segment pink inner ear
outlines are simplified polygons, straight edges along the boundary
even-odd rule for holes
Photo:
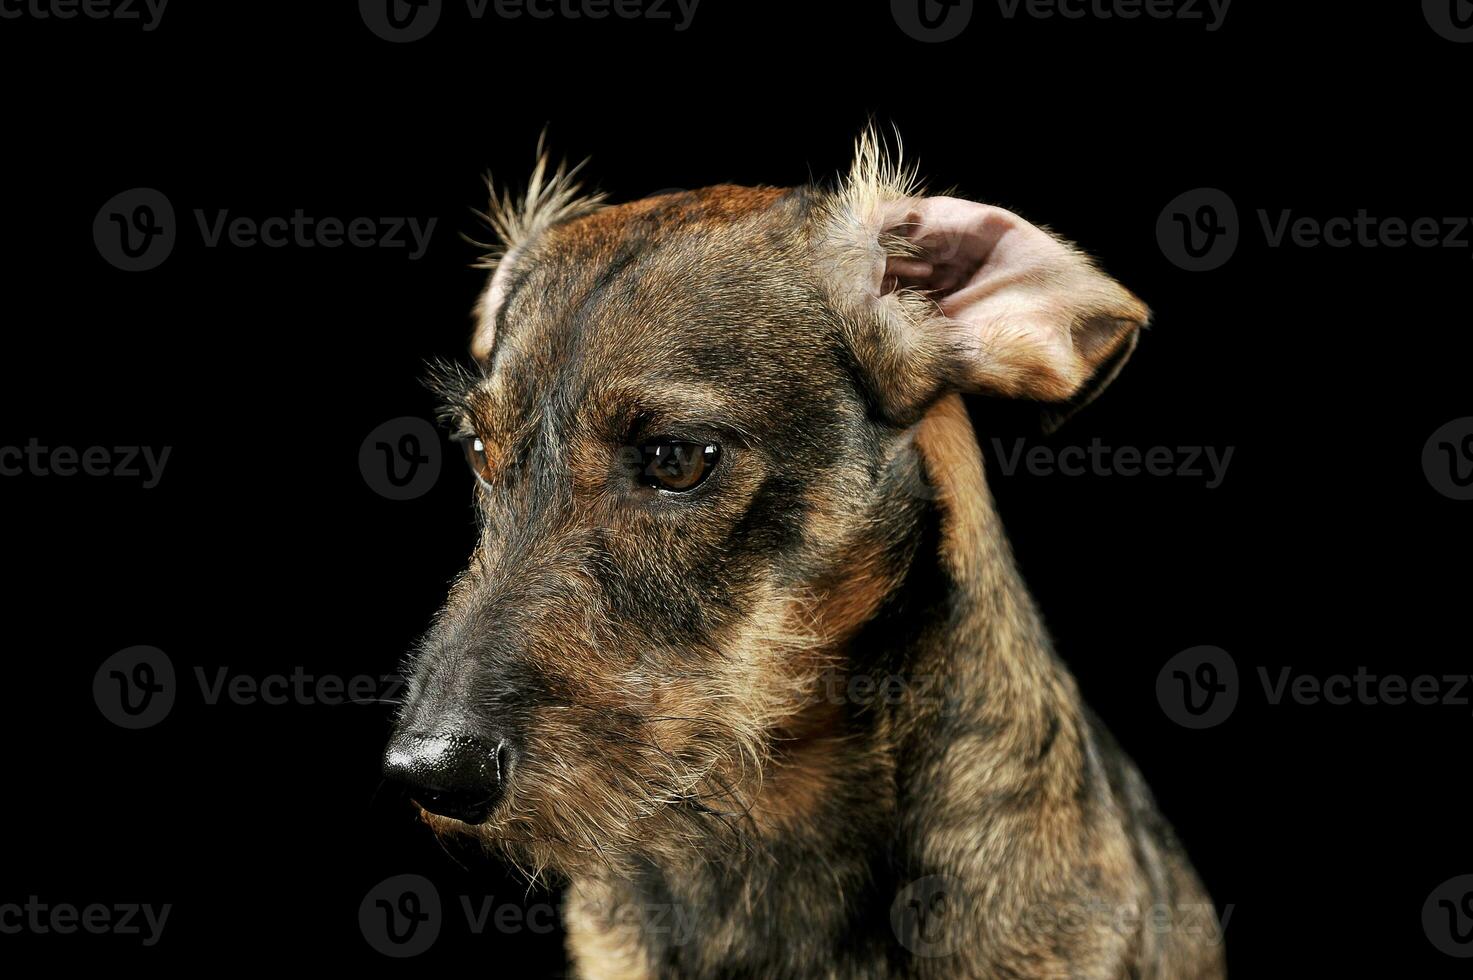
[[[1052,399],[1067,398],[1147,315],[1144,307],[1124,289],[1094,268],[1087,258],[1048,233],[1004,209],[943,196],[909,201],[903,214],[887,223],[886,232],[910,239],[918,254],[887,258],[881,285],[881,295],[903,289],[923,292],[935,302],[954,331],[950,335],[965,363],[961,367],[979,388]]]
[[[920,256],[891,258],[886,265],[886,293],[896,288],[924,290],[939,302],[962,289],[974,288],[1000,275],[1005,277],[1032,264],[1047,264],[1051,250],[1056,258],[1068,255],[1067,250],[1046,233],[1006,210],[963,200],[945,197],[916,200],[901,221],[892,223],[889,232],[909,239],[922,250]]]

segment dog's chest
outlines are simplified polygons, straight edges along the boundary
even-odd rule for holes
[[[739,976],[830,978],[876,978],[894,975],[888,966],[895,955],[886,909],[871,871],[840,860],[834,863],[815,862],[802,874],[778,874],[773,866],[748,868],[751,873],[739,879],[711,873],[698,873],[672,886],[663,878],[614,883],[579,883],[570,889],[565,911],[570,955],[579,976],[589,980],[644,977],[713,978]]]

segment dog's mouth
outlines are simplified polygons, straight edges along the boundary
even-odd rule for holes
[[[418,789],[410,799],[428,815],[457,821],[470,825],[485,824],[501,798],[499,792],[482,799],[476,799],[459,792]]]

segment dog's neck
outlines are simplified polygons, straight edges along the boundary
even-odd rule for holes
[[[982,454],[961,397],[951,396],[936,404],[913,430],[911,442],[924,468],[929,506],[919,508],[909,537],[917,545],[875,615],[849,640],[847,685],[829,685],[813,709],[800,715],[774,746],[774,760],[753,811],[757,822],[776,821],[775,833],[822,832],[823,822],[806,818],[803,805],[843,796],[835,781],[871,769],[876,758],[894,769],[902,793],[934,794],[948,791],[940,784],[962,771],[975,784],[978,772],[990,773],[991,785],[970,787],[969,792],[1005,795],[1022,792],[1068,793],[1083,762],[1082,708],[1073,679],[1056,659],[1036,607],[1021,579],[984,477]],[[935,748],[965,744],[970,765],[949,767]],[[1038,760],[1046,764],[1016,767],[1015,760]],[[975,830],[976,814],[967,814],[965,824]]]
[[[937,669],[950,685],[943,713],[946,734],[959,736],[971,731],[987,733],[986,744],[977,748],[1003,758],[1040,756],[1061,727],[1080,724],[1081,705],[1075,683],[1055,656],[1042,620],[1019,572],[984,476],[982,453],[960,396],[950,396],[936,405],[919,424],[916,443],[935,491],[940,527],[936,561],[945,576],[948,618],[935,642],[920,641],[909,653],[918,660],[910,669]],[[906,714],[922,726],[930,713],[923,706]]]
[[[1012,557],[985,482],[980,448],[959,396],[941,400],[914,429],[911,443],[925,471],[932,502],[914,507],[913,548],[872,614],[847,642],[849,673],[824,690],[781,731],[743,828],[744,846],[696,855],[682,867],[649,867],[633,881],[576,882],[568,907],[576,938],[603,957],[648,957],[692,975],[718,971],[724,961],[793,976],[833,965],[770,961],[786,947],[780,938],[764,934],[774,923],[801,922],[858,956],[868,943],[892,941],[887,919],[892,901],[908,882],[930,875],[981,876],[1006,873],[1016,879],[1020,852],[1051,847],[1049,827],[1027,826],[1031,811],[997,805],[1039,793],[1064,798],[1077,786],[1087,742],[1073,681],[1057,662]],[[579,905],[591,902],[604,906],[666,907],[687,917],[690,934],[641,935],[632,945],[609,948],[610,934],[579,926]],[[962,813],[938,807],[937,800],[969,800]]]

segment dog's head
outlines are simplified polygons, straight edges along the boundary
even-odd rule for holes
[[[1069,405],[1105,382],[1132,347],[1147,310],[1078,251],[1009,212],[963,200],[922,196],[872,136],[864,138],[853,173],[835,189],[707,188],[612,206],[576,195],[567,176],[538,169],[525,202],[494,201],[492,220],[504,242],[479,308],[472,348],[476,369],[440,372],[449,420],[473,470],[482,531],[477,549],[411,664],[409,693],[386,760],[438,829],[470,832],[500,844],[524,867],[570,869],[681,848],[750,803],[775,745],[813,701],[815,679],[846,658],[846,644],[904,576],[928,481],[910,434],[929,407],[950,391],[978,391]]]

